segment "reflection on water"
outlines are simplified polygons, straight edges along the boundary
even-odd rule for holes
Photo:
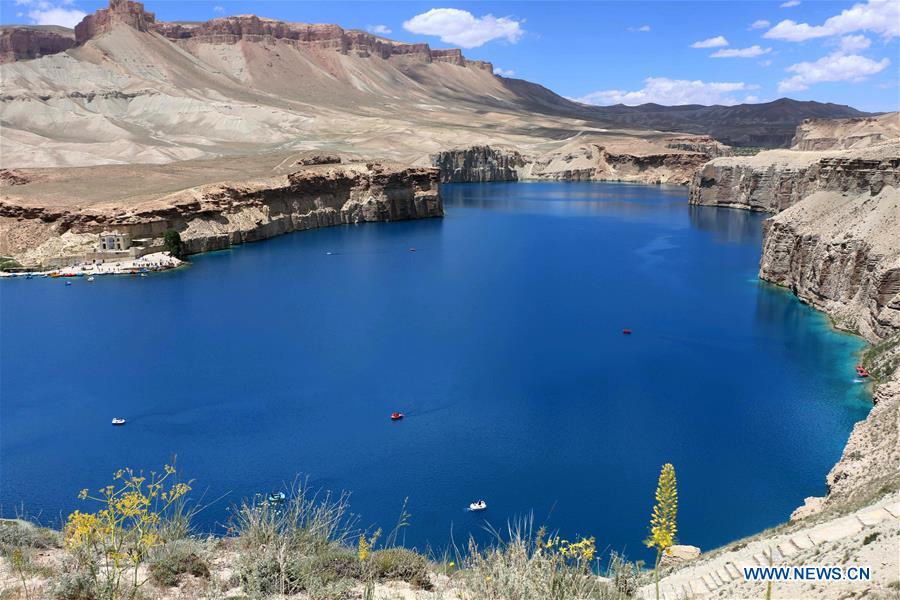
[[[442,187],[442,193],[446,207],[475,208],[496,211],[571,217],[604,216],[656,222],[663,221],[670,223],[673,215],[681,216],[686,202],[687,190],[682,186],[656,186],[652,195],[647,193],[647,187],[632,184],[610,183],[599,185],[595,182],[567,182],[562,184],[555,182],[500,182],[488,184],[456,184]]]
[[[697,229],[712,233],[716,236],[717,241],[725,243],[748,243],[758,241],[761,246],[762,240],[762,223],[768,216],[767,214],[740,209],[707,206],[689,205],[688,210],[691,226]]]

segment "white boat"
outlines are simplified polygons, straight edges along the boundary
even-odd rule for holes
[[[112,425],[117,426],[123,425],[127,422],[125,418],[113,418],[112,421]]]
[[[476,502],[470,503],[469,508],[470,511],[481,511],[486,509],[487,505],[484,500],[480,500]]]
[[[93,276],[89,276],[87,279],[88,282],[93,282],[95,279],[95,277]]]

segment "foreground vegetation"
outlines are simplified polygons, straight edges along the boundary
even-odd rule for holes
[[[441,556],[429,556],[397,545],[403,528],[408,527],[409,515],[404,508],[391,531],[361,529],[350,511],[348,495],[311,490],[305,481],[296,481],[284,495],[246,500],[233,508],[226,537],[193,534],[190,522],[196,513],[187,502],[192,483],[179,480],[175,468],[167,465],[161,473],[142,474],[126,469],[116,473],[112,484],[93,493],[83,489],[80,495],[86,507],[70,514],[62,531],[42,528],[22,520],[0,521],[0,555],[3,559],[1,600],[48,598],[63,600],[121,600],[167,598],[260,598],[289,597],[330,600],[408,597],[460,599],[572,600],[622,600],[633,597],[640,585],[651,580],[640,568],[613,551],[601,558],[594,536],[568,541],[525,518],[502,531],[492,530],[491,542],[483,547],[470,538],[464,549],[450,548]]]

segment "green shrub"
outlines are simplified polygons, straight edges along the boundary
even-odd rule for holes
[[[149,567],[150,579],[158,585],[168,587],[177,586],[179,575],[188,574],[197,577],[209,578],[210,572],[206,562],[201,556],[202,551],[198,544],[191,540],[181,540],[167,544],[156,550],[150,561]]]
[[[0,546],[14,548],[32,548],[43,549],[60,547],[61,538],[59,532],[36,526],[28,521],[17,520],[0,520]]]
[[[166,249],[173,257],[181,259],[184,251],[183,244],[179,232],[174,229],[167,229],[164,235],[164,244]]]
[[[57,579],[53,593],[54,598],[58,600],[97,600],[99,595],[94,588],[94,582],[92,577],[87,573],[80,571],[62,573]]]
[[[386,580],[400,580],[405,581],[418,588],[431,589],[431,582],[428,575],[428,563],[424,556],[407,549],[398,547],[379,550],[373,553],[370,559],[373,567],[376,578]]]

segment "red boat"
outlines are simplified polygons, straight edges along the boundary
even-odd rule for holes
[[[626,328],[622,330],[622,333],[625,335],[631,335],[633,330]]]
[[[391,420],[395,421],[400,420],[404,418],[404,414],[399,412],[393,412],[391,415]]]
[[[866,368],[859,366],[858,366],[856,370],[859,377],[869,377],[870,373],[869,372]]]

